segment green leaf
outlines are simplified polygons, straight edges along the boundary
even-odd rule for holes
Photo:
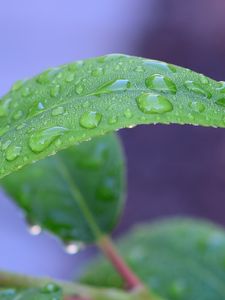
[[[50,283],[41,289],[33,288],[21,290],[16,290],[11,288],[0,290],[0,300],[59,300],[63,299],[61,290],[57,285]]]
[[[10,92],[3,97],[0,103],[0,142],[1,146],[0,159],[0,178],[24,166],[70,146],[77,142],[81,142],[96,136],[125,127],[129,127],[139,124],[160,123],[197,124],[205,126],[225,127],[224,113],[225,109],[225,84],[217,82],[202,75],[183,68],[157,61],[117,54],[81,61],[48,70],[30,80],[19,81],[14,84]]]
[[[208,222],[189,220],[191,219],[174,219],[156,223],[153,225],[144,224],[135,228],[124,238],[119,243],[120,250],[124,257],[137,275],[157,294],[169,300],[221,300],[225,299],[225,234],[224,230]],[[109,264],[102,259],[92,265],[87,273],[80,281],[90,284],[100,286],[111,286],[122,287],[122,282],[120,278]]]
[[[75,241],[81,241],[89,243],[94,241],[104,233],[108,233],[113,229],[117,222],[122,210],[124,201],[124,168],[123,153],[119,140],[115,134],[109,134],[102,137],[96,138],[88,142],[73,146],[53,156],[39,162],[33,165],[29,165],[13,174],[8,176],[2,180],[2,185],[15,202],[25,211],[28,221],[32,225],[38,225],[46,229],[59,236],[64,242],[69,244]],[[75,251],[79,244],[69,247],[67,251]],[[33,226],[33,231],[39,230],[37,226]]]

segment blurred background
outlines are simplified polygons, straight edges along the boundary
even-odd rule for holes
[[[5,94],[15,80],[31,76],[51,66],[55,66],[77,60],[117,52],[157,59],[187,67],[218,80],[225,80],[225,0],[191,0],[187,1],[173,0],[108,0],[104,1],[90,0],[75,1],[69,0],[27,1],[6,0],[0,2],[0,95]],[[225,225],[225,176],[224,172],[225,162],[225,137],[224,130],[186,126],[158,126],[140,126],[131,130],[120,131],[127,155],[128,167],[128,201],[121,224],[116,231],[116,236],[129,229],[134,223],[146,220],[151,221],[158,218],[179,215],[185,215],[207,218],[217,223]],[[1,192],[0,211],[0,268],[36,275],[46,275],[62,278],[68,278],[80,272],[82,263],[91,255],[90,249],[73,256],[67,255],[57,240],[45,233],[35,238],[28,233],[23,219],[14,205]]]

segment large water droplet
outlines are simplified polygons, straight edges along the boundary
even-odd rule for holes
[[[64,113],[64,107],[60,106],[55,108],[52,110],[52,116],[56,116],[61,115]]]
[[[80,125],[85,128],[90,129],[96,128],[99,124],[101,122],[102,116],[100,113],[93,111],[89,111],[91,112],[86,112],[81,116],[80,121]]]
[[[84,244],[81,242],[70,242],[65,245],[65,249],[66,253],[70,254],[71,255],[76,254],[81,250],[84,248]]]
[[[225,97],[221,98],[216,101],[216,105],[217,104],[221,106],[225,107]]]
[[[42,231],[41,225],[40,227],[38,224],[32,224],[34,225],[30,225],[28,229],[30,234],[35,236],[39,235]]]
[[[193,109],[192,110],[196,112],[200,112],[200,113],[204,111],[205,111],[205,105],[203,103],[195,101],[191,101],[190,103],[189,101],[189,107]]]
[[[146,87],[153,90],[160,92],[167,92],[172,94],[176,94],[177,90],[175,83],[168,77],[159,74],[155,74],[150,76],[145,80]]]
[[[117,80],[113,80],[106,83],[101,86],[94,92],[90,95],[94,95],[109,94],[118,91],[126,91],[129,87],[130,89],[131,84],[129,80],[125,79],[119,79]]]
[[[53,141],[67,132],[68,130],[67,128],[61,127],[55,126],[57,127],[53,127],[46,129],[42,129],[44,130],[37,131],[33,134],[31,136],[29,140],[29,145],[32,151],[37,153],[40,152],[44,151]]]
[[[194,92],[196,94],[202,95],[208,98],[211,98],[212,96],[212,94],[208,91],[200,84],[194,81],[193,81],[187,80],[189,81],[186,81],[184,85],[185,85],[185,86],[188,90],[189,91]]]
[[[153,93],[144,93],[142,94],[136,98],[136,101],[138,106],[141,111],[147,114],[160,114],[172,111],[173,110],[173,106],[171,102],[165,97],[161,95]]]
[[[173,65],[163,62],[155,60],[145,60],[144,62],[144,66],[152,69],[157,69],[157,71],[171,72],[175,73],[177,70],[177,68]]]
[[[21,153],[22,147],[13,145],[9,145],[6,149],[5,155],[6,159],[6,160],[11,161],[12,161],[19,157]]]

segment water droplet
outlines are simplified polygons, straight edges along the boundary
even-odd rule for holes
[[[120,79],[116,80],[113,80],[106,83],[101,86],[94,92],[90,95],[95,95],[108,94],[112,93],[116,91],[126,91],[129,87],[130,89],[131,84],[129,80],[125,79]]]
[[[9,145],[6,149],[5,156],[7,161],[13,161],[20,156],[22,149],[22,147],[13,145]]]
[[[25,97],[27,97],[31,95],[32,93],[31,89],[28,87],[24,87],[26,88],[23,88],[22,92],[22,96]]]
[[[30,234],[36,236],[40,234],[42,230],[41,226],[40,226],[36,224],[32,224],[34,225],[30,225],[28,229]]]
[[[84,248],[84,244],[81,242],[70,242],[65,245],[65,249],[66,253],[70,254],[71,255],[76,254],[81,250]]]
[[[50,89],[50,96],[53,97],[57,97],[59,95],[60,91],[60,85],[56,85]]]
[[[209,84],[209,81],[207,77],[202,74],[200,74],[199,77],[201,83],[204,84]]]
[[[131,118],[133,114],[132,113],[130,109],[129,108],[124,111],[124,116],[129,119]]]
[[[142,94],[136,98],[136,101],[138,106],[141,111],[147,114],[160,114],[172,111],[173,110],[173,106],[171,102],[165,97],[161,95],[153,93],[144,93]]]
[[[108,124],[112,125],[117,123],[118,122],[118,118],[119,117],[113,116],[109,118],[108,123]]]
[[[17,81],[13,84],[13,85],[11,89],[12,91],[16,91],[22,88],[22,87],[24,83],[24,81],[23,80],[19,80]]]
[[[64,107],[60,106],[55,108],[52,110],[52,116],[56,116],[61,115],[64,113]]]
[[[147,78],[146,77],[145,83],[146,87],[152,90],[154,90],[160,92],[168,92],[172,94],[176,94],[177,90],[175,83],[168,77],[159,74],[156,74],[152,75]]]
[[[146,60],[145,59],[144,64],[145,67],[157,69],[157,71],[171,72],[175,73],[177,71],[177,67],[173,65],[163,62],[155,60]]]
[[[11,144],[11,140],[8,140],[2,144],[2,150],[6,150],[9,146]]]
[[[216,90],[220,92],[221,93],[225,93],[225,82],[224,81],[220,81],[222,82],[219,82],[219,86]]]
[[[67,128],[61,127],[55,126],[57,127],[53,127],[46,129],[42,129],[44,130],[37,131],[33,134],[31,136],[29,140],[29,145],[32,151],[37,153],[40,152],[44,151],[53,141],[67,132],[68,130]]]
[[[48,70],[44,72],[39,75],[38,75],[36,79],[37,83],[42,84],[49,83],[50,79],[49,81],[49,72]]]
[[[97,69],[92,70],[91,75],[95,77],[97,77],[103,74],[103,68],[99,67],[100,68],[95,68]]]
[[[67,82],[70,82],[74,80],[74,74],[72,73],[68,73],[65,78],[66,83]]]
[[[13,119],[16,120],[20,119],[23,115],[23,111],[20,110],[16,112],[13,114]]]
[[[80,121],[80,125],[85,128],[90,129],[96,128],[99,124],[101,122],[102,116],[100,113],[92,111],[88,112],[86,112],[81,116]]]
[[[193,102],[189,102],[189,107],[193,109],[192,110],[196,112],[200,112],[200,113],[204,111],[205,111],[205,105],[203,103],[195,101],[191,101]]]
[[[49,294],[58,292],[60,289],[60,288],[57,284],[53,283],[49,283],[45,285],[42,289],[42,293],[44,293]],[[56,298],[52,298],[53,300]]]
[[[225,107],[225,97],[221,98],[216,101],[216,105],[217,104],[221,106]]]
[[[140,73],[145,71],[145,68],[144,67],[139,65],[140,66],[138,66],[133,70],[136,72],[140,72]]]
[[[81,84],[77,84],[75,88],[76,93],[79,95],[81,95],[82,94],[84,90],[84,86]]]
[[[38,113],[44,109],[44,104],[41,102],[36,102],[38,101],[34,102],[32,107],[30,108],[29,112],[29,116],[32,116]]]
[[[189,91],[193,92],[197,94],[202,95],[208,98],[211,98],[212,96],[212,94],[208,91],[202,87],[202,85],[196,82],[192,81],[188,80],[190,81],[186,81],[184,85],[185,85],[185,86],[188,90]]]

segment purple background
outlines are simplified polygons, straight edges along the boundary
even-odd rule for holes
[[[8,0],[0,3],[0,95],[4,94],[15,80],[31,76],[49,67],[76,60],[115,52],[119,52],[163,60],[190,68],[219,80],[225,80],[225,0],[191,0],[187,1],[173,0],[142,0],[74,1],[70,0],[60,1],[52,0],[46,1]],[[208,218],[221,224],[225,224],[224,208],[225,188],[225,139],[224,130],[186,126],[158,126],[140,126],[131,130],[124,130],[120,132],[124,143],[128,159],[128,202],[122,222],[116,232],[122,232],[138,221],[174,215],[189,215]],[[8,269],[38,275],[49,275],[62,278],[67,278],[80,271],[80,265],[89,254],[88,250],[74,256],[65,254],[59,242],[47,234],[36,237],[30,236],[26,230],[26,226],[17,209],[5,196],[1,193],[0,210],[0,269]]]

